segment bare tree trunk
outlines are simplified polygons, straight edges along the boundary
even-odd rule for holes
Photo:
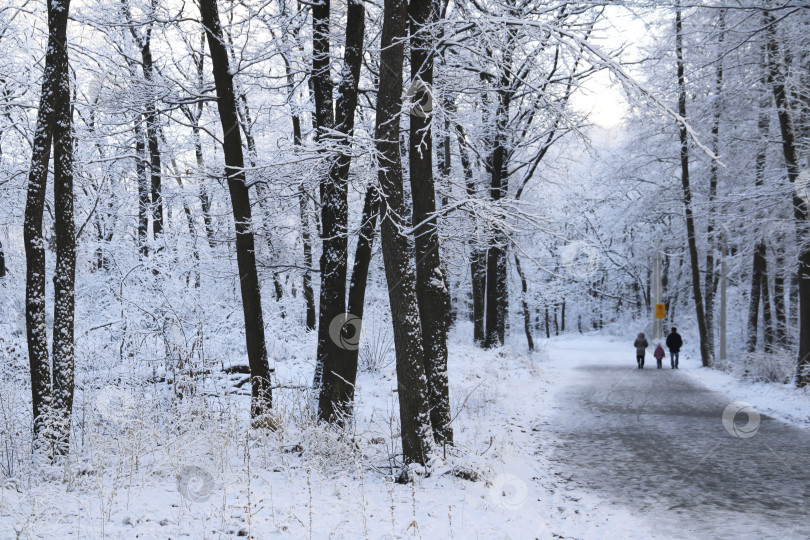
[[[717,280],[717,274],[715,266],[715,252],[717,248],[717,240],[715,234],[714,209],[714,202],[716,198],[719,172],[719,167],[716,160],[710,162],[708,209],[707,216],[707,241],[705,286],[705,311],[707,346],[714,355],[714,296]],[[723,46],[725,35],[725,10],[721,9],[718,14],[718,52],[716,61],[715,88],[713,104],[714,109],[711,129],[712,139],[712,150],[715,155],[719,155],[719,130],[723,107],[722,97],[723,85]]]
[[[147,146],[150,159],[141,166],[148,165],[150,173],[150,185],[149,189],[151,200],[149,207],[151,209],[153,238],[156,243],[156,250],[161,250],[158,244],[163,228],[163,208],[161,194],[162,172],[161,158],[158,139],[158,129],[157,110],[154,91],[155,84],[154,77],[154,65],[151,50],[151,37],[152,27],[151,22],[147,24],[143,36],[139,35],[129,13],[129,8],[127,4],[127,17],[132,35],[138,45],[141,55],[141,65],[146,93],[144,111]],[[152,0],[150,6],[152,11],[148,16],[155,17],[156,2]],[[139,195],[145,198],[144,194]]]
[[[526,335],[528,348],[530,352],[534,350],[534,344],[531,331],[530,311],[529,311],[527,294],[528,288],[526,279],[522,271],[519,259],[515,252],[514,257],[517,272],[521,281],[522,293],[521,299],[524,322],[524,330]]]
[[[54,279],[53,358],[53,406],[55,413],[56,444],[55,453],[66,456],[70,445],[70,430],[74,393],[74,332],[76,247],[73,192],[73,153],[72,114],[66,29],[69,0],[53,1],[48,10],[57,25],[59,50],[56,55],[57,81],[52,95],[54,100],[53,146],[56,261]]]
[[[799,347],[795,377],[797,387],[803,387],[810,384],[810,247],[808,243],[810,236],[807,205],[794,188],[792,198],[796,234],[799,250],[799,269],[798,274],[799,296]],[[794,127],[785,86],[784,66],[780,54],[776,36],[775,22],[771,13],[767,11],[763,14],[768,31],[768,81],[772,88],[779,120],[784,158],[788,176],[791,186],[795,186],[799,175],[799,162]]]
[[[427,379],[431,421],[435,442],[452,444],[453,437],[450,414],[449,390],[447,370],[447,289],[440,256],[440,245],[437,225],[434,177],[433,172],[432,102],[434,30],[434,24],[438,18],[438,4],[433,0],[411,0],[408,13],[410,20],[411,81],[413,93],[410,118],[409,158],[416,259],[416,291],[421,318],[425,368]]]
[[[241,137],[234,93],[232,75],[229,69],[228,55],[223,40],[216,0],[199,0],[202,22],[206,30],[212,62],[212,67],[217,93],[217,102],[223,133],[223,147],[226,165],[225,170],[232,204],[236,234],[236,248],[245,323],[246,343],[251,374],[252,392],[251,416],[255,418],[268,412],[272,406],[272,392],[270,384],[270,372],[265,341],[260,288],[256,265],[254,236],[251,227],[252,220],[249,194],[245,179]]]
[[[558,306],[560,305],[555,303],[553,307],[554,332],[555,336],[559,336],[560,331],[559,333],[558,311]],[[601,320],[601,316],[600,314],[600,318]]]
[[[485,253],[478,245],[478,229],[476,229],[469,240],[470,260],[471,289],[473,309],[474,339],[475,343],[482,345],[484,341],[485,329],[485,306],[486,276]],[[471,161],[467,149],[463,129],[460,125],[456,125],[456,129],[460,158],[465,177],[466,192],[469,198],[475,198],[477,191]]]
[[[765,261],[766,251],[764,240],[759,239],[754,248],[747,327],[747,350],[750,354],[756,351],[758,336],[758,323],[761,295],[761,283]],[[764,182],[769,131],[769,116],[768,111],[771,100],[767,86],[767,66],[766,51],[763,51],[763,60],[759,106],[758,121],[758,149],[755,161],[755,186],[760,189]]]
[[[746,348],[749,353],[755,352],[757,347],[758,321],[761,292],[762,288],[761,286],[764,262],[765,246],[764,242],[759,242],[755,248],[752,271],[747,328],[747,341]]]
[[[449,116],[445,113],[441,149],[441,158],[439,166],[439,171],[442,182],[446,190],[450,190],[451,158],[451,146],[452,134]],[[446,309],[446,326],[448,330],[455,324],[457,315],[452,298],[452,285],[447,273],[445,261],[442,261],[442,273],[445,277],[445,281],[447,292],[445,295]],[[443,196],[441,204],[442,208],[446,208],[449,201],[446,192]],[[451,110],[452,104],[452,100],[446,98],[444,106],[447,111]],[[441,13],[439,17],[444,17]],[[446,7],[447,2],[443,3]]]
[[[794,336],[799,327],[799,296],[798,275],[794,273],[790,276],[790,283],[788,293],[788,300],[790,308],[789,319],[789,324],[791,339]]]
[[[236,109],[240,127],[244,135],[251,169],[255,169],[257,165],[257,149],[252,130],[253,123],[246,94],[239,88],[238,81],[234,80],[234,90],[236,97]],[[272,240],[273,234],[268,218],[268,213],[265,209],[266,202],[268,197],[267,191],[263,182],[255,182],[256,200],[255,206],[261,217],[262,226],[264,230],[264,238],[267,249],[268,257],[272,258],[275,252]],[[272,277],[274,289],[274,298],[278,304],[283,296],[283,290],[280,280],[279,272],[273,272]],[[230,32],[226,29],[225,33],[229,46],[230,59],[233,64],[238,63],[233,50],[234,46]],[[286,314],[283,307],[279,309],[281,318],[285,318]],[[230,13],[231,23],[234,13],[231,9]],[[252,184],[251,180],[246,176],[247,183]]]
[[[70,0],[48,0],[49,38],[39,111],[34,141],[26,204],[24,234],[27,261],[26,310],[27,333],[32,386],[35,450],[52,443],[54,453],[65,455],[69,449],[70,426],[74,386],[74,294],[75,272],[75,227],[73,217],[73,147],[66,30]],[[45,242],[41,232],[51,144],[53,144],[56,247],[53,356],[53,382],[51,376],[48,356],[45,317]]]
[[[321,207],[320,234],[322,241],[322,251],[320,261],[320,275],[321,281],[319,305],[317,354],[313,385],[315,392],[319,394],[319,416],[321,416],[320,395],[324,395],[322,389],[324,374],[330,368],[324,365],[330,357],[339,362],[342,350],[329,335],[329,328],[333,322],[344,316],[345,308],[346,252],[346,231],[340,227],[346,221],[342,216],[347,211],[346,186],[339,181],[333,182],[331,176],[325,176],[320,183],[320,197]],[[322,0],[311,7],[313,29],[312,62],[312,72],[309,80],[314,104],[313,122],[317,141],[323,143],[334,127],[333,85],[330,70],[330,0]],[[329,171],[333,170],[332,157],[328,155]],[[321,149],[327,154],[329,149]]]
[[[506,239],[501,232],[493,229],[486,259],[486,302],[485,347],[494,347],[504,344],[505,334],[507,292],[506,269]],[[490,195],[494,203],[505,197],[507,192],[506,141],[506,126],[508,118],[511,94],[505,85],[507,81],[502,81],[503,87],[499,92],[498,109],[496,115],[496,126],[495,145],[491,161],[491,180]]]
[[[2,246],[2,242],[0,242],[0,278],[1,278],[5,277],[7,272],[6,268],[5,257],[4,252]]]
[[[24,239],[26,255],[26,316],[27,336],[31,381],[35,445],[45,444],[42,438],[46,429],[47,418],[52,398],[51,370],[47,343],[45,274],[46,270],[45,243],[42,228],[48,169],[53,133],[53,96],[58,80],[58,69],[55,57],[61,45],[56,34],[55,20],[49,20],[52,30],[49,37],[36,130],[34,136],[32,157],[28,180],[24,227]],[[49,16],[51,12],[51,0],[49,4]]]
[[[405,234],[406,226],[400,146],[400,123],[402,86],[403,82],[404,39],[406,35],[407,5],[406,0],[385,0],[381,40],[380,71],[388,75],[380,78],[376,111],[375,143],[379,165],[379,180],[381,192],[381,240],[394,328],[402,445],[405,464],[416,463],[425,465],[432,450],[433,442],[429,412],[419,309],[416,295],[414,266],[409,256],[410,250],[408,238]]]
[[[783,246],[784,235],[779,234],[774,249],[775,256],[774,259],[773,300],[774,316],[774,343],[776,347],[783,348],[787,346],[787,324],[785,300],[785,271],[786,263],[784,255]]]
[[[346,292],[348,235],[348,180],[351,161],[350,142],[353,133],[364,42],[365,8],[361,0],[350,0],[348,5],[344,62],[336,106],[334,131],[341,135],[334,143],[341,149],[330,161],[329,171],[321,186],[323,252],[321,260],[321,303],[320,308],[318,361],[322,363],[322,376],[318,406],[319,419],[336,422],[351,415],[356,366],[347,361],[347,351],[357,345],[358,335],[351,336],[352,347],[341,346],[342,340],[330,335],[330,329],[336,319],[342,317],[346,310]],[[313,6],[313,22],[316,26],[313,59],[316,111],[321,129],[328,127],[330,114],[322,109],[327,106],[331,108],[331,83],[325,80],[329,78],[328,37],[329,1],[325,0],[326,10]],[[352,331],[359,332],[361,328],[347,318],[341,332]]]
[[[705,312],[700,280],[699,260],[696,239],[696,233],[692,207],[692,197],[689,174],[689,149],[688,134],[685,126],[681,124],[679,128],[680,142],[680,156],[683,196],[686,218],[686,224],[692,274],[692,282],[699,333],[701,357],[704,368],[713,365],[713,351],[709,347],[709,339],[705,316]],[[678,86],[679,90],[678,111],[681,118],[686,119],[686,95],[683,53],[683,36],[680,0],[676,4],[676,47]]]
[[[313,287],[312,282],[311,269],[313,265],[312,242],[310,227],[308,199],[302,184],[300,188],[299,196],[300,216],[302,232],[303,253],[305,269],[302,281],[303,295],[306,308],[306,326],[308,330],[314,330],[316,327],[316,312]]]
[[[362,216],[349,289],[347,311],[362,321],[364,314],[365,296],[373,243],[380,210],[379,192],[373,183],[366,191]],[[353,403],[356,377],[358,364],[359,348],[353,347],[346,352],[346,371],[347,381],[351,383],[347,388],[349,403]]]
[[[761,288],[761,292],[763,319],[763,333],[764,351],[767,353],[772,353],[774,339],[772,313],[770,298],[770,292],[767,265],[767,253],[764,243],[762,245],[762,258],[761,262],[762,266],[760,284]]]
[[[211,201],[205,185],[206,180],[205,165],[202,149],[202,145],[199,126],[195,123],[199,120],[198,116],[193,127],[193,133],[195,144],[195,155],[198,168],[202,177],[199,189],[199,197],[201,205],[204,225],[209,246],[212,250],[215,246],[213,223],[211,215]]]
[[[135,129],[135,135],[136,171],[138,187],[138,231],[139,251],[142,258],[145,258],[149,252],[149,224],[150,202],[150,192],[149,181],[147,175],[148,161],[146,158],[146,150],[145,137],[142,126],[139,122]]]
[[[311,268],[313,264],[312,241],[309,218],[309,209],[308,196],[302,183],[299,188],[299,207],[305,271],[302,278],[303,295],[306,309],[306,325],[308,330],[314,330],[316,326],[316,312],[312,282]],[[282,54],[286,73],[288,99],[292,105],[294,98],[295,78],[287,54]],[[291,116],[294,144],[296,148],[300,148],[302,144],[301,119],[296,110]],[[299,35],[298,27],[294,31],[295,38]]]

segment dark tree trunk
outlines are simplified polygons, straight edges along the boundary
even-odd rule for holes
[[[56,54],[58,79],[53,94],[54,103],[53,144],[55,228],[56,244],[56,264],[54,278],[53,357],[53,407],[55,411],[56,446],[55,453],[63,455],[68,454],[70,439],[70,429],[74,392],[74,332],[76,247],[73,192],[73,154],[72,113],[66,31],[66,23],[69,0],[53,1],[49,6],[49,12],[58,24],[60,51]]]
[[[485,329],[485,308],[486,276],[485,253],[478,245],[478,229],[476,223],[476,230],[470,236],[469,246],[470,252],[470,265],[471,287],[473,310],[474,340],[476,344],[482,345],[484,341]],[[476,197],[477,193],[471,160],[467,151],[463,128],[457,124],[456,131],[459,149],[460,159],[465,178],[466,194],[471,198]]]
[[[761,284],[764,267],[765,257],[765,246],[764,242],[759,242],[754,251],[748,314],[747,329],[747,341],[746,348],[749,353],[755,352],[757,347],[759,308],[762,288]]]
[[[147,256],[149,252],[149,233],[150,191],[149,182],[147,173],[148,165],[148,161],[146,158],[146,147],[145,138],[142,125],[136,125],[135,133],[136,139],[135,145],[136,153],[136,171],[138,186],[138,237],[140,252],[142,258]]]
[[[451,158],[451,140],[452,136],[450,119],[448,115],[445,115],[443,129],[443,134],[441,138],[441,158],[439,166],[439,171],[442,182],[446,190],[450,190]],[[447,292],[445,295],[446,309],[446,326],[448,330],[454,325],[457,315],[452,299],[453,295],[452,291],[452,285],[447,272],[444,260],[442,263],[442,273],[445,277],[445,281]],[[449,98],[445,100],[445,110],[449,111],[452,107],[452,102]],[[446,192],[442,200],[442,208],[447,207],[449,201]]]
[[[719,172],[719,167],[716,159],[710,162],[708,207],[707,218],[707,242],[705,280],[705,311],[707,348],[714,354],[714,295],[718,277],[715,266],[715,253],[717,246],[714,217],[714,202],[716,198]],[[718,56],[716,60],[715,89],[713,104],[714,109],[711,129],[712,141],[712,151],[715,155],[719,155],[719,131],[723,105],[722,101],[723,79],[723,46],[725,35],[725,9],[720,9],[718,16]]]
[[[366,191],[360,229],[349,288],[347,311],[362,321],[364,314],[364,303],[373,244],[380,208],[379,192],[373,183]],[[354,402],[354,389],[358,364],[359,348],[351,347],[346,354],[346,380],[351,383],[346,390],[349,404]]]
[[[493,230],[490,245],[487,251],[486,260],[486,302],[485,347],[493,347],[502,345],[505,339],[506,293],[506,241],[501,231]],[[495,146],[491,161],[491,178],[490,197],[495,204],[506,195],[507,190],[505,134],[510,98],[507,90],[503,89],[499,94],[499,104],[496,116],[496,126]]]
[[[757,347],[758,333],[758,324],[761,294],[761,284],[765,261],[766,251],[764,240],[759,239],[754,248],[747,326],[747,343],[746,348],[749,353],[755,352]],[[755,161],[755,186],[759,189],[764,183],[769,131],[769,116],[768,111],[771,101],[767,85],[766,66],[767,60],[763,58],[758,121],[758,149]]]
[[[156,114],[154,110],[154,104],[147,106],[147,135],[149,155],[150,177],[150,186],[152,217],[152,222],[153,238],[156,243],[155,250],[160,250],[161,246],[159,245],[160,239],[163,229],[163,203],[161,194],[162,188],[162,171],[161,158],[157,135]]]
[[[51,27],[41,90],[40,102],[28,180],[24,227],[24,239],[26,255],[26,323],[31,382],[35,444],[46,443],[41,438],[45,433],[48,414],[52,398],[51,374],[47,338],[45,308],[46,295],[45,274],[46,269],[45,244],[42,227],[48,169],[53,133],[53,97],[58,80],[58,61],[55,57],[62,48],[56,25],[59,12],[53,13],[51,9],[52,0],[49,4],[49,23]]]
[[[447,292],[445,276],[441,264],[433,172],[432,103],[434,28],[438,7],[434,0],[411,0],[408,13],[410,19],[411,81],[413,93],[410,118],[409,156],[411,191],[413,206],[412,222],[415,228],[416,276],[416,290],[422,327],[425,369],[427,378],[431,422],[437,444],[452,443],[453,437],[451,424],[447,365]]]
[[[213,221],[211,215],[211,201],[206,188],[205,183],[207,179],[205,172],[205,166],[203,157],[201,141],[199,132],[199,128],[195,128],[195,149],[196,159],[201,176],[199,195],[207,240],[210,248],[214,249],[216,244],[214,237]]]
[[[704,368],[713,365],[713,351],[709,346],[710,342],[705,317],[705,311],[700,280],[699,259],[696,238],[696,233],[692,207],[692,197],[689,174],[689,147],[688,134],[685,126],[681,124],[679,128],[680,144],[680,155],[683,197],[685,209],[687,233],[692,275],[692,283],[699,334],[701,357]],[[677,70],[679,94],[678,105],[678,112],[681,118],[686,119],[686,95],[683,53],[683,38],[681,16],[680,0],[676,4],[676,42]]]
[[[225,171],[232,204],[236,235],[236,248],[244,316],[247,351],[251,373],[252,393],[251,415],[255,418],[268,412],[272,405],[272,394],[261,304],[261,294],[256,265],[254,236],[251,227],[252,220],[249,193],[245,181],[243,152],[231,72],[229,70],[228,54],[224,45],[216,0],[199,0],[202,22],[206,30],[212,62],[212,66],[217,93],[217,102],[223,133],[223,148],[226,166]]]
[[[763,243],[762,258],[761,262],[762,266],[761,277],[760,281],[763,319],[763,333],[764,351],[767,353],[772,353],[774,339],[772,313],[770,298],[770,292],[767,265],[767,252]]]
[[[359,335],[351,335],[350,346],[342,345],[344,341],[330,336],[330,329],[335,321],[342,317],[346,323],[356,318],[343,315],[346,311],[346,302],[348,206],[348,180],[351,161],[350,138],[353,134],[355,112],[358,98],[358,85],[363,52],[365,20],[365,9],[361,0],[350,0],[348,5],[344,62],[336,106],[334,131],[341,135],[337,140],[323,131],[318,133],[322,141],[331,140],[341,149],[329,162],[329,171],[321,186],[322,205],[323,247],[321,262],[321,293],[318,360],[322,368],[318,413],[321,420],[338,421],[351,415],[356,366],[347,360],[349,350],[357,346]],[[331,111],[322,110],[332,106],[332,85],[328,80],[329,1],[325,0],[326,10],[313,6],[313,23],[315,27],[313,62],[313,76],[318,124],[322,131],[331,125]],[[342,327],[341,332],[352,331],[359,332],[362,321]]]
[[[786,263],[783,248],[783,235],[779,235],[775,249],[774,265],[773,294],[774,322],[774,342],[777,347],[782,348],[787,347],[787,325],[785,299],[785,271]]]
[[[553,308],[554,331],[555,336],[559,336],[559,331],[558,310],[558,304],[555,304]],[[600,318],[601,320],[601,316],[600,314]]]
[[[6,268],[5,257],[2,245],[2,242],[0,242],[0,278],[1,278],[5,277],[7,272]]]
[[[788,293],[788,300],[790,308],[789,317],[789,325],[791,336],[791,338],[799,327],[799,298],[798,275],[794,273],[790,276],[790,283]]]
[[[302,232],[303,253],[305,269],[302,280],[303,295],[306,308],[306,326],[308,330],[314,330],[316,327],[316,311],[311,271],[313,265],[312,242],[309,218],[309,210],[308,199],[303,186],[301,186],[299,196],[300,216]]]
[[[381,192],[381,240],[394,328],[402,445],[405,464],[414,463],[425,464],[432,450],[433,438],[431,432],[419,310],[415,287],[415,270],[409,255],[411,251],[406,231],[400,141],[400,116],[402,108],[401,100],[403,84],[402,70],[404,57],[404,40],[406,36],[407,4],[405,0],[385,0],[381,40],[380,71],[387,76],[380,77],[376,111],[375,144],[380,167],[378,174]]]
[[[319,417],[323,418],[321,401],[325,401],[331,409],[331,401],[322,389],[324,374],[331,368],[324,365],[333,358],[332,364],[340,361],[342,348],[330,336],[329,330],[332,323],[345,315],[346,247],[345,229],[341,229],[341,224],[346,223],[346,186],[340,182],[334,182],[331,173],[334,168],[328,149],[323,149],[329,165],[329,174],[320,181],[320,198],[321,208],[320,233],[322,240],[322,251],[320,261],[320,271],[321,285],[320,290],[318,339],[316,365],[314,376],[314,389],[319,395]],[[330,70],[330,0],[322,0],[311,7],[313,29],[312,72],[309,80],[314,104],[313,120],[316,140],[324,144],[334,128],[333,87]]]
[[[246,94],[240,88],[237,80],[234,80],[234,90],[236,97],[236,109],[240,127],[244,135],[251,171],[257,167],[257,149],[252,130],[253,123]],[[266,209],[268,196],[264,181],[255,182],[256,198],[254,206],[260,215],[264,234],[264,238],[267,249],[268,258],[272,260],[276,253],[273,243],[273,232],[269,220],[269,213]],[[283,293],[283,289],[279,279],[279,272],[274,272],[272,276],[276,302],[280,303]],[[234,45],[230,31],[226,30],[226,38],[228,42],[231,62],[236,65],[237,61],[234,52]],[[281,318],[285,318],[286,314],[282,306],[280,310]],[[246,176],[247,181],[249,185],[253,184],[252,179]],[[230,18],[233,19],[233,11],[230,11]]]
[[[522,270],[518,256],[514,254],[516,270],[521,281],[521,285],[522,295],[521,299],[524,321],[524,330],[526,335],[528,348],[530,352],[534,350],[534,344],[531,331],[530,311],[528,305],[528,289],[527,282]]]
[[[74,294],[75,272],[75,229],[73,215],[73,147],[66,30],[70,0],[48,0],[49,37],[36,132],[34,140],[25,214],[24,236],[27,263],[26,310],[27,333],[32,386],[35,449],[51,443],[55,454],[66,454],[69,448],[70,426],[74,386]],[[41,231],[51,145],[53,143],[56,247],[53,356],[53,381],[51,375],[48,356],[45,317],[45,242]]]
[[[313,264],[312,239],[309,218],[309,206],[308,197],[303,182],[299,187],[299,207],[305,271],[302,278],[302,286],[306,312],[306,328],[313,331],[316,327],[316,311],[311,270]],[[294,103],[295,78],[292,67],[286,54],[282,54],[287,80],[287,94],[290,104]],[[293,111],[291,117],[294,144],[297,150],[301,147],[302,143],[301,121],[297,111]],[[293,37],[298,38],[299,30],[296,26]]]
[[[507,271],[507,246],[505,234],[496,229],[492,231],[486,259],[486,302],[485,347],[493,347],[502,345],[505,339],[507,308],[508,310]],[[511,67],[512,61],[512,52],[510,46],[515,34],[510,30],[510,38],[503,51],[503,57],[499,68],[500,74],[497,94],[498,100],[494,123],[494,136],[490,164],[491,183],[490,188],[490,197],[495,204],[508,195],[507,129],[513,92]]]
[[[799,267],[798,274],[799,296],[799,348],[795,378],[797,386],[802,387],[810,385],[810,247],[807,242],[810,235],[807,205],[794,189],[792,193],[792,201],[797,240],[799,248]],[[775,24],[772,14],[766,11],[764,17],[768,32],[768,79],[774,95],[782,140],[783,153],[788,176],[791,186],[795,186],[799,175],[799,159],[790,105],[786,94],[784,69],[777,42]]]
[[[150,173],[150,189],[153,238],[156,243],[156,250],[160,249],[159,243],[163,228],[163,203],[161,195],[162,187],[162,167],[158,136],[159,131],[155,93],[154,66],[151,49],[151,25],[147,26],[143,36],[138,36],[133,24],[131,30],[139,46],[141,55],[143,76],[146,89],[146,100],[144,108],[145,112],[146,134],[149,157],[148,165]]]

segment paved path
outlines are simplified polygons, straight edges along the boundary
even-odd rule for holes
[[[608,502],[628,507],[664,538],[810,538],[810,433],[761,414],[758,432],[750,438],[733,437],[725,428],[720,417],[731,400],[707,389],[681,370],[671,370],[665,357],[665,369],[658,370],[649,357],[644,370],[636,369],[632,348],[606,343],[601,359],[595,357],[593,344],[579,346],[573,342],[557,345],[550,353],[559,361],[570,361],[572,376],[567,378],[569,384],[559,391],[552,426],[560,440],[553,452],[553,462],[574,486],[587,490]],[[739,413],[738,425],[745,426],[748,416]]]

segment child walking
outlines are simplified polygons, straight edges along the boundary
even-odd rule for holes
[[[662,360],[665,356],[665,352],[660,342],[656,344],[654,352],[654,356],[657,362],[657,368],[662,370]]]

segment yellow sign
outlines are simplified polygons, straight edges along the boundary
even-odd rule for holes
[[[658,319],[662,319],[666,318],[666,309],[665,304],[656,304],[655,307],[655,318]]]

